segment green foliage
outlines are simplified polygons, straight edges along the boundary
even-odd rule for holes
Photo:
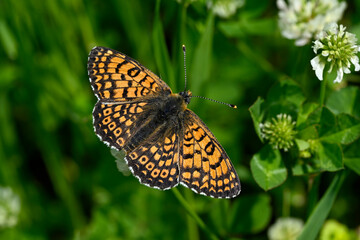
[[[314,57],[310,44],[299,48],[280,35],[278,27],[278,10],[272,0],[248,1],[229,19],[219,17],[207,7],[206,1],[145,0],[73,1],[57,0],[49,1],[1,0],[0,8],[0,187],[11,187],[20,198],[21,208],[17,225],[11,228],[0,227],[0,239],[252,239],[267,239],[267,230],[278,218],[290,216],[303,219],[306,224],[300,239],[315,239],[327,218],[332,218],[352,229],[359,227],[359,217],[353,213],[360,212],[359,199],[355,188],[359,185],[360,165],[360,78],[358,73],[348,74],[340,85],[318,81],[309,61]],[[119,164],[108,147],[101,143],[94,133],[92,123],[92,109],[96,101],[89,84],[86,67],[88,52],[95,46],[104,46],[118,50],[137,60],[162,78],[176,92],[184,90],[184,77],[182,43],[187,47],[188,88],[194,95],[207,97],[237,105],[238,109],[230,109],[223,105],[201,99],[193,99],[188,107],[198,114],[213,132],[226,150],[240,177],[242,188],[240,196],[232,200],[211,198],[199,195],[181,186],[172,191],[161,191],[143,186],[132,176],[118,171]],[[263,136],[261,125],[274,118],[279,114],[288,114],[297,124],[293,126],[297,134],[289,151],[274,149]],[[356,34],[360,34],[360,2],[349,0],[349,9],[343,20]]]

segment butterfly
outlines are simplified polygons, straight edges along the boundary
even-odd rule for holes
[[[94,131],[102,142],[119,151],[125,151],[125,160],[133,175],[139,179],[140,183],[153,188],[166,190],[181,184],[199,194],[217,198],[231,198],[236,196],[241,192],[240,180],[226,152],[212,133],[199,117],[187,107],[192,96],[189,90],[178,93],[173,93],[168,85],[156,75],[135,60],[120,52],[104,47],[94,47],[89,54],[87,68],[92,89],[98,100],[93,110],[93,119]]]

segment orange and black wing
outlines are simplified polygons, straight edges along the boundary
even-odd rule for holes
[[[117,51],[103,47],[94,47],[91,51],[88,58],[88,72],[90,83],[95,94],[99,100],[114,102],[132,101],[150,95],[158,94],[159,92],[166,91],[171,93],[169,86],[156,75],[135,60]]]
[[[93,112],[93,124],[95,132],[100,139],[109,146],[110,146],[119,150],[123,149],[129,139],[139,127],[142,123],[144,108],[150,103],[146,102],[131,102],[119,104],[120,103],[103,103],[102,101],[98,101],[95,105]]]
[[[207,127],[197,115],[188,109],[185,110],[184,125],[184,138],[181,144],[179,164],[180,173],[179,180],[181,184],[191,189],[197,193],[216,198],[232,198],[238,195],[241,190],[240,181],[236,172],[227,154],[215,137]]]
[[[147,186],[164,190],[174,187],[179,184],[179,171],[178,167],[179,151],[179,138],[176,132],[171,129],[165,135],[161,134],[159,138],[155,141],[145,141],[142,145],[135,149],[126,156],[125,159],[134,176],[138,178],[141,183]]]

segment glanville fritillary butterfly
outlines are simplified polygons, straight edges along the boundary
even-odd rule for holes
[[[125,160],[133,175],[138,178],[141,183],[149,187],[166,190],[181,184],[197,193],[216,198],[234,198],[241,192],[240,180],[226,152],[209,129],[197,115],[187,108],[192,96],[191,92],[186,90],[177,94],[172,93],[170,87],[156,75],[135,60],[117,51],[103,47],[94,47],[91,51],[88,58],[88,73],[91,86],[98,100],[93,111],[93,123],[96,134],[107,145],[119,151],[123,150],[126,156]]]

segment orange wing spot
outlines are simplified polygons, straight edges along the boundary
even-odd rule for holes
[[[106,56],[112,55],[114,53],[110,50],[107,50],[107,52],[103,54]]]
[[[183,167],[186,168],[192,168],[193,166],[193,159],[184,159],[183,162]]]
[[[210,174],[213,179],[217,178],[216,177],[216,171],[214,169],[210,169]]]
[[[172,145],[164,145],[164,148],[167,152],[171,150],[173,147]]]
[[[111,130],[109,131],[113,131],[116,127],[116,126],[115,122],[111,122],[108,126],[108,128]]]
[[[136,107],[138,106],[134,105],[132,106],[131,107],[129,110],[130,113],[136,113]]]
[[[122,133],[122,129],[118,127],[114,132],[114,134],[116,137],[120,137],[118,136]]]
[[[150,149],[151,153],[155,153],[158,149],[156,146],[152,146]]]
[[[209,186],[208,182],[204,183],[200,188],[201,189],[206,188],[210,187]]]
[[[96,75],[95,83],[96,82],[97,82],[101,80],[102,78],[102,76],[100,75]]]
[[[194,181],[193,183],[192,181],[192,185],[194,185],[198,187],[200,186],[198,181]]]
[[[211,187],[209,190],[209,192],[214,192],[215,193],[216,192],[214,188],[215,187]]]
[[[207,175],[206,175],[202,178],[202,182],[207,182],[209,180],[209,176]]]
[[[138,158],[138,154],[136,152],[132,152],[129,156],[133,159],[134,159]]]
[[[110,92],[108,91],[103,91],[103,96],[106,98],[110,98]]]
[[[222,180],[218,180],[217,183],[217,185],[221,187],[223,185],[223,181]]]
[[[185,134],[185,138],[189,139],[190,137],[191,139],[192,135],[190,131],[187,131]]]
[[[170,171],[170,175],[175,175],[176,173],[176,168],[172,168]]]
[[[168,179],[171,183],[174,179],[172,177],[169,177]]]
[[[125,122],[123,121],[127,121],[126,120],[125,116],[121,116],[119,120],[120,120],[120,123]]]
[[[205,148],[210,141],[211,143],[211,139],[207,136],[200,142],[198,143],[200,144],[202,148],[206,150]]]
[[[129,86],[129,82],[127,81],[116,81],[115,83],[117,88],[129,87],[127,86]],[[113,75],[115,75],[114,73]]]
[[[191,173],[189,172],[183,172],[182,175],[183,178],[186,179],[190,179],[191,175]]]
[[[192,146],[187,147],[187,146],[184,145],[183,152],[184,155],[189,154],[191,154],[193,149]],[[185,143],[190,144],[191,143],[192,145],[192,142],[187,142]]]
[[[123,105],[117,105],[114,109],[115,112],[119,112],[122,108]]]
[[[172,164],[172,160],[170,159],[166,161],[165,166],[170,166]]]
[[[159,176],[160,172],[160,170],[159,169],[154,169],[151,173],[151,175],[153,178],[157,178]]]
[[[99,68],[104,68],[105,64],[102,62],[101,61],[98,65]]]
[[[161,157],[161,155],[157,153],[154,155],[154,159],[159,160]],[[164,161],[160,161],[163,162],[161,166],[166,162]]]
[[[101,60],[103,62],[104,62],[108,59],[106,57],[102,57]]]
[[[118,64],[118,63],[111,62],[108,64],[108,68],[116,68]]]
[[[150,171],[155,167],[154,163],[150,162],[148,164],[147,162],[146,168]]]
[[[101,68],[100,70],[99,68],[99,73],[101,74],[105,73],[105,69]]]
[[[144,165],[145,164],[149,161],[149,158],[146,156],[142,156],[139,160],[140,163]]]
[[[148,103],[142,102],[137,104],[140,106],[144,106]]]
[[[208,171],[209,173],[210,167],[209,161],[205,162],[203,162],[202,165],[203,171],[207,173]]]
[[[115,89],[113,90],[114,94],[114,98],[122,98],[124,94],[124,90],[122,89]]]
[[[118,112],[116,112],[113,116],[113,118],[119,118],[120,117],[120,113]]]
[[[199,130],[193,132],[195,138],[198,142],[205,134],[205,131],[204,133],[203,129],[199,128],[201,129],[197,129]]]
[[[103,129],[104,133],[107,134],[108,133],[108,129]]]
[[[102,84],[100,83],[96,83],[98,91],[100,88],[101,90]]]
[[[144,170],[141,172],[145,175],[148,173],[146,172],[148,171]]]
[[[114,68],[108,68],[107,71],[107,73],[113,73],[111,74],[116,73],[116,69]]]
[[[109,79],[109,75],[104,75],[104,80],[108,80]]]
[[[122,63],[124,60],[118,57],[113,57],[112,59],[111,57],[111,62],[120,63]]]
[[[158,161],[160,162],[158,164],[159,167],[162,167],[165,163],[165,161],[159,161],[159,160],[159,158],[157,158],[153,157]],[[155,154],[155,156],[156,156],[156,155]]]
[[[162,178],[166,178],[169,174],[169,171],[167,169],[163,169],[160,174],[160,175]]]
[[[123,138],[118,138],[116,142],[119,146],[123,146],[124,142]]]
[[[106,81],[108,82],[105,82],[105,87],[106,89],[111,88],[112,84],[110,81]]]
[[[217,176],[221,176],[222,175],[221,166],[217,167],[216,170]]]
[[[215,147],[214,151],[213,156],[214,157],[218,159],[221,159],[221,152]]]
[[[154,81],[151,79],[147,77],[145,82],[144,80],[142,83],[142,84],[144,87],[149,88],[151,87],[151,83],[152,85]]]
[[[167,144],[171,144],[172,142],[170,138],[166,137],[164,143]]]
[[[224,191],[230,191],[230,189],[227,185],[224,189]]]
[[[193,174],[193,178],[200,178],[200,172],[198,171],[194,171]]]
[[[137,88],[134,87],[131,87],[127,88],[127,97],[136,97],[139,95],[137,94],[136,93]]]
[[[228,168],[225,161],[224,160],[220,162],[222,163],[220,164],[223,174],[227,174],[228,170]]]
[[[199,154],[195,154],[194,157],[194,167],[197,168],[201,168],[202,158],[201,160],[201,155]]]
[[[131,126],[133,122],[129,119],[125,122],[126,127],[127,126]]]
[[[231,182],[230,188],[233,189],[235,187],[233,182],[232,184]]]
[[[210,184],[213,186],[216,186],[216,181],[214,180],[210,180]]]
[[[111,121],[110,116],[107,117],[102,120],[102,124],[107,125],[110,121],[110,119]]]
[[[112,74],[111,77],[113,80],[121,80],[121,74]]]

